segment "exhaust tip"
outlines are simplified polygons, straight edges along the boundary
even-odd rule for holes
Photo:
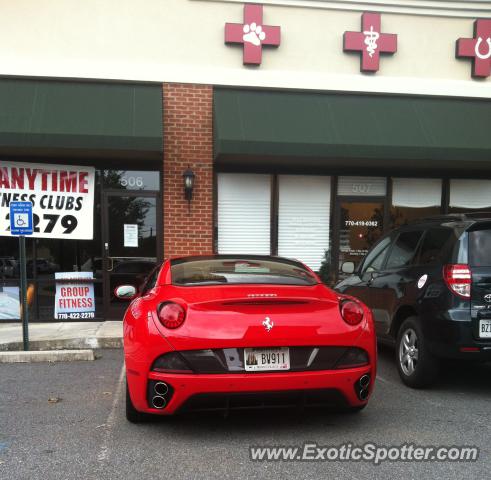
[[[368,389],[361,389],[358,394],[360,400],[367,400],[369,394]]]
[[[166,405],[166,401],[164,397],[160,396],[157,395],[152,398],[152,406],[157,409],[163,409]]]
[[[366,374],[359,379],[359,385],[363,388],[361,389],[365,389],[369,386],[370,382],[370,375]]]
[[[162,382],[159,382],[154,385],[154,390],[156,394],[160,396],[164,396],[168,393],[169,389],[168,385],[166,383]]]

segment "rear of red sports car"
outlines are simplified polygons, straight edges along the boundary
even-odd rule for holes
[[[182,411],[293,406],[312,406],[343,407],[357,411],[365,406],[372,391],[376,372],[376,345],[371,312],[355,299],[341,297],[326,287],[310,269],[299,262],[275,257],[224,255],[205,257],[185,257],[167,261],[151,276],[141,295],[130,303],[124,318],[124,344],[127,381],[127,416],[130,421],[140,421],[150,414],[171,415]]]

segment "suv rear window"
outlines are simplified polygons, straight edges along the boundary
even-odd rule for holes
[[[491,226],[487,226],[487,229],[469,231],[469,261],[471,266],[491,266]]]
[[[249,257],[245,258],[231,256],[233,257],[197,257],[171,260],[171,268],[172,284],[182,286],[192,286],[222,284],[257,284],[296,285],[301,286],[318,284],[317,280],[301,263],[292,261]]]

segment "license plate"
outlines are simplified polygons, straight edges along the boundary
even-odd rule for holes
[[[491,338],[491,319],[487,319],[485,320],[480,320],[479,325],[479,336],[482,338]]]
[[[276,348],[270,348],[266,349],[262,348],[244,348],[244,363],[246,371],[261,371],[284,370],[289,370],[290,366],[289,347],[280,347]]]

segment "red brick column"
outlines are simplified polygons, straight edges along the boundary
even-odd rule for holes
[[[208,85],[181,84],[165,83],[163,87],[164,161],[163,174],[163,222],[164,258],[177,255],[200,254],[208,254],[213,252],[212,234],[213,230],[213,157],[212,110],[213,87]],[[195,185],[190,208],[184,197],[183,182],[183,172],[189,167],[195,174]]]

